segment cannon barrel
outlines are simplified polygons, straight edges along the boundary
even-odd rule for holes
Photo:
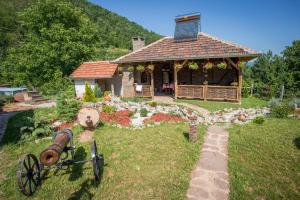
[[[51,166],[56,164],[59,160],[62,153],[72,139],[72,131],[68,129],[65,129],[57,133],[53,140],[53,144],[52,144],[45,149],[40,155],[40,161],[43,165],[47,166]]]

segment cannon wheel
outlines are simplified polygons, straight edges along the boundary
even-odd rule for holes
[[[103,163],[103,159],[99,157],[97,149],[96,142],[94,139],[91,145],[92,159],[93,170],[94,176],[96,181],[99,181],[100,179],[100,171],[102,166],[100,165],[104,165],[101,163]]]
[[[40,167],[37,159],[35,155],[31,154],[26,154],[28,155],[24,155],[19,159],[18,170],[18,185],[24,195],[30,196],[34,193],[41,182],[40,177]]]

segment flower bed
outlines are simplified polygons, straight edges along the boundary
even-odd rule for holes
[[[103,122],[110,123],[114,123],[118,124],[122,126],[130,126],[131,124],[130,116],[130,112],[127,108],[126,110],[123,110],[112,113],[108,113],[102,112],[100,114],[100,120]]]
[[[158,113],[154,114],[150,117],[146,119],[143,121],[144,123],[145,124],[157,122],[161,122],[165,121],[170,122],[170,121],[175,122],[181,122],[185,121],[185,120],[178,116],[174,115],[167,114],[163,113]]]

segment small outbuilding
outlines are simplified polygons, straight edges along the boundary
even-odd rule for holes
[[[94,62],[85,62],[83,63],[75,70],[73,72],[70,76],[70,78],[74,80],[76,95],[76,96],[80,98],[83,96],[85,89],[85,82],[87,81],[93,89],[94,89],[97,84],[101,89],[101,91],[110,91],[113,95],[117,95],[117,96],[121,95],[120,93],[121,87],[120,89],[121,82],[120,84],[121,79],[119,75],[117,73],[117,64],[110,63],[109,61],[96,61]]]

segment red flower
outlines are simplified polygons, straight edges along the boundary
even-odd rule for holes
[[[179,122],[183,122],[184,120],[180,117],[173,115],[162,113],[157,113],[153,115],[149,118],[143,120],[145,121],[143,121],[145,124],[150,123],[157,122],[168,121]]]

